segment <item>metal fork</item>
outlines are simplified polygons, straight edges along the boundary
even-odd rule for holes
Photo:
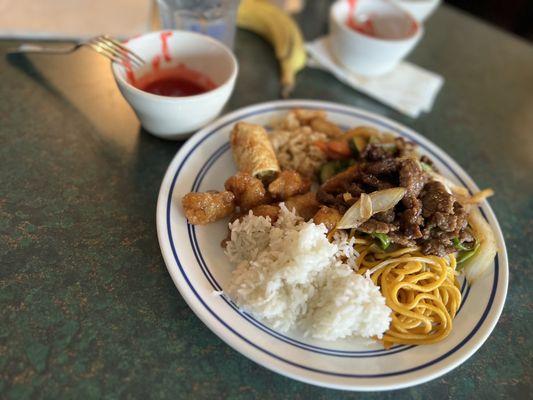
[[[9,53],[30,53],[53,54],[69,54],[84,46],[89,48],[106,57],[112,61],[128,66],[129,65],[140,67],[145,64],[145,61],[139,56],[116,40],[105,35],[102,35],[76,44],[72,47],[67,48],[55,47],[47,47],[36,44],[23,44],[13,50],[9,51]]]

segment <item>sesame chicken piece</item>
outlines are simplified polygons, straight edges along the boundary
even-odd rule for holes
[[[189,223],[196,225],[201,225],[210,223],[231,215],[235,208],[235,195],[229,191],[219,192],[212,191],[203,193],[197,192],[191,192],[184,196],[182,200],[182,206]]]
[[[310,180],[302,177],[298,172],[291,170],[283,170],[274,181],[269,184],[268,189],[269,193],[276,199],[284,200],[296,195],[305,193],[309,191],[311,184]]]
[[[225,189],[231,192],[235,195],[235,204],[240,207],[241,211],[245,211],[266,202],[267,198],[266,199],[267,194],[262,182],[258,179],[245,172],[239,172],[225,181]]]

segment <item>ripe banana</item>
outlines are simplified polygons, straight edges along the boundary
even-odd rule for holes
[[[281,69],[281,96],[286,98],[294,88],[296,73],[305,67],[306,61],[306,55],[303,38],[300,29],[294,20],[285,12],[280,8],[266,0],[243,0],[239,8],[237,18],[237,27],[249,30],[261,36],[271,43],[273,47]]]

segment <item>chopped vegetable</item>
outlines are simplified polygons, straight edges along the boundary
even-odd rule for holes
[[[313,144],[325,153],[327,153],[328,149],[328,147],[327,142],[323,141],[315,141]]]
[[[488,188],[476,193],[469,198],[461,199],[462,200],[464,204],[476,204],[481,202],[487,198],[493,195],[494,195],[494,191],[492,189]]]
[[[378,145],[386,151],[393,154],[397,151],[397,147],[396,144],[392,143],[382,143]]]
[[[404,196],[406,192],[406,189],[402,187],[386,189],[374,192],[370,194],[372,200],[373,210],[373,214],[381,212],[386,211],[395,206]]]
[[[342,139],[349,139],[354,137],[358,137],[367,138],[374,136],[379,136],[380,134],[379,130],[375,128],[366,126],[358,126],[360,127],[353,128],[347,131],[342,135]]]
[[[347,210],[337,225],[335,229],[345,229],[356,228],[367,220],[373,215],[380,212],[385,211],[395,206],[403,197],[405,195],[406,189],[401,187],[394,188],[376,191],[368,195],[370,199],[371,211],[370,216],[368,212],[369,207],[367,198],[363,196]]]
[[[472,254],[466,258],[461,257],[461,261],[467,279],[469,283],[473,282],[484,274],[492,264],[492,262],[497,252],[497,244],[496,239],[492,230],[481,214],[480,210],[476,207],[471,210],[471,211],[468,217],[468,222],[479,247],[476,249],[472,250]]]
[[[371,144],[380,144],[381,142],[379,135],[373,135],[375,136],[370,136],[368,143]]]
[[[330,141],[317,141],[313,143],[319,148],[331,159],[335,160],[339,159],[348,158],[352,156],[352,152],[349,145],[348,141],[344,140],[334,140]]]
[[[360,158],[360,154],[359,150],[356,145],[355,142],[355,140],[353,138],[348,141],[351,150],[354,157],[358,159]]]
[[[479,249],[480,245],[478,242],[473,248],[465,251],[460,251],[456,259],[457,264],[461,266],[460,267],[459,269],[460,271],[464,267],[463,263],[474,256]]]
[[[420,162],[421,167],[423,171],[429,172],[433,172],[433,168],[428,164],[424,162]]]
[[[367,144],[365,139],[363,137],[357,136],[352,138],[349,141],[349,145],[353,155],[356,158],[360,158],[362,153],[365,148]]]
[[[346,159],[342,160],[335,160],[327,162],[323,164],[320,170],[320,182],[323,183],[327,180],[334,176],[343,171],[354,164],[355,160],[351,159],[347,160]]]
[[[457,250],[468,251],[472,249],[468,247],[467,247],[463,244],[460,241],[458,237],[456,237],[452,239],[454,246]]]
[[[384,250],[386,250],[390,245],[390,239],[386,234],[382,233],[373,233],[372,232],[371,237],[378,240],[380,247]]]
[[[336,161],[332,161],[326,163],[322,165],[320,172],[320,182],[323,183],[338,173],[337,168]]]
[[[360,197],[361,207],[361,217],[367,220],[371,217],[373,212],[373,208],[372,201],[369,195],[365,193],[362,193]]]
[[[328,146],[330,151],[341,156],[350,157],[352,154],[351,150],[347,141],[343,140],[336,140],[334,141],[330,141],[328,142]]]

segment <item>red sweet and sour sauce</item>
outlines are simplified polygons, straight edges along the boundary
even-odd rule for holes
[[[157,80],[142,88],[143,91],[158,95],[174,97],[191,96],[204,93],[208,91],[206,88],[194,82],[178,77],[172,77]]]
[[[158,95],[172,97],[180,97],[198,95],[214,89],[217,87],[209,77],[195,70],[188,67],[182,63],[172,66],[162,66],[162,61],[168,63],[172,61],[169,51],[168,43],[168,39],[172,34],[172,32],[162,32],[160,36],[161,40],[161,52],[162,56],[155,56],[151,62],[151,70],[139,77],[134,76],[130,63],[125,64],[128,81],[137,88],[146,92]]]
[[[177,97],[190,96],[201,94],[217,88],[208,76],[189,68],[185,64],[180,64],[176,66],[168,68],[153,68],[152,71],[140,77],[133,83],[135,87],[146,92],[163,96]]]

